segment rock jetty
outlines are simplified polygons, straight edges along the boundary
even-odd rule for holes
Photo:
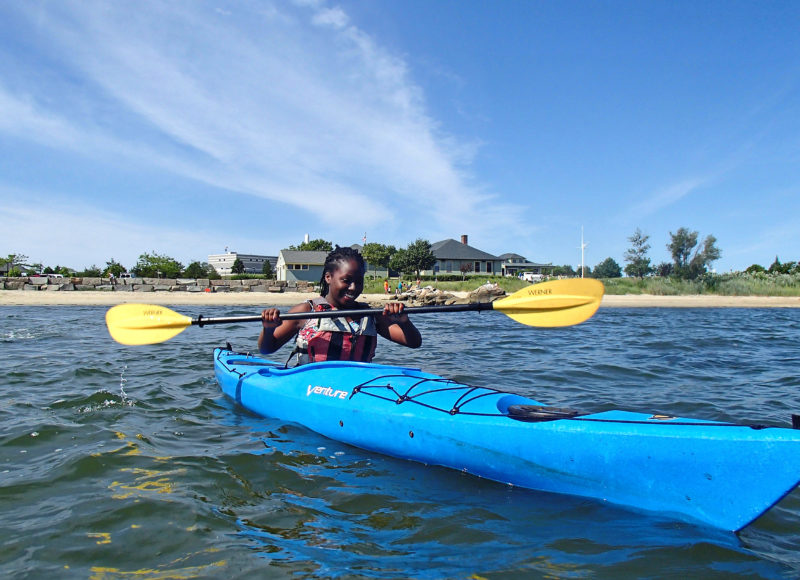
[[[236,280],[226,279],[214,280],[204,279],[122,278],[32,276],[30,276],[32,277],[0,278],[0,290],[49,291],[94,291],[117,292],[214,292],[258,292],[271,293],[294,292],[315,292],[314,283],[302,281],[291,282],[259,279],[248,279]]]

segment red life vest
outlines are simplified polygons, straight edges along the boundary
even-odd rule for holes
[[[374,356],[377,342],[377,332],[374,318],[371,315],[349,322],[344,318],[331,318],[309,319],[297,334],[295,351],[298,355],[298,364],[331,360],[344,360],[370,362]],[[327,311],[335,309],[323,297],[309,301],[313,311]]]

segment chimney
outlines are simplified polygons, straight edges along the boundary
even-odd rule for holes
[[[468,235],[461,235],[461,243],[465,245],[469,244],[468,243]]]

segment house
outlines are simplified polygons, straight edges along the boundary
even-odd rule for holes
[[[263,274],[264,263],[268,261],[274,273],[278,258],[273,256],[241,254],[236,252],[227,252],[223,254],[208,255],[208,262],[217,272],[221,276],[228,276],[232,275],[232,267],[237,258],[241,261],[244,267],[244,273],[251,274]]]
[[[433,271],[427,271],[423,274],[451,274],[482,275],[500,275],[502,262],[500,258],[468,245],[468,236],[462,234],[460,242],[453,239],[447,239],[432,244],[431,250],[436,258]]]
[[[499,256],[501,262],[501,271],[503,276],[518,276],[524,272],[530,272],[534,274],[544,276],[551,275],[554,267],[551,263],[546,264],[542,264],[530,262],[524,257],[518,254],[512,253],[506,253]]]
[[[277,275],[277,279],[289,282],[294,281],[301,281],[318,282],[321,278],[328,252],[324,251],[309,251],[281,250],[277,259],[276,271]]]

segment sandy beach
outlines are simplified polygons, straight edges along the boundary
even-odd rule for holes
[[[215,293],[183,292],[150,292],[146,293],[91,291],[40,291],[2,290],[0,294],[0,306],[69,305],[113,305],[125,303],[144,303],[164,305],[252,305],[257,307],[294,305],[315,296],[313,294],[292,292],[280,293],[233,292]],[[800,308],[800,297],[726,296],[702,295],[675,296],[635,295],[605,295],[601,307],[689,308]],[[361,299],[374,304],[388,300],[393,296],[381,294],[364,294]],[[467,293],[456,293],[461,297]]]

